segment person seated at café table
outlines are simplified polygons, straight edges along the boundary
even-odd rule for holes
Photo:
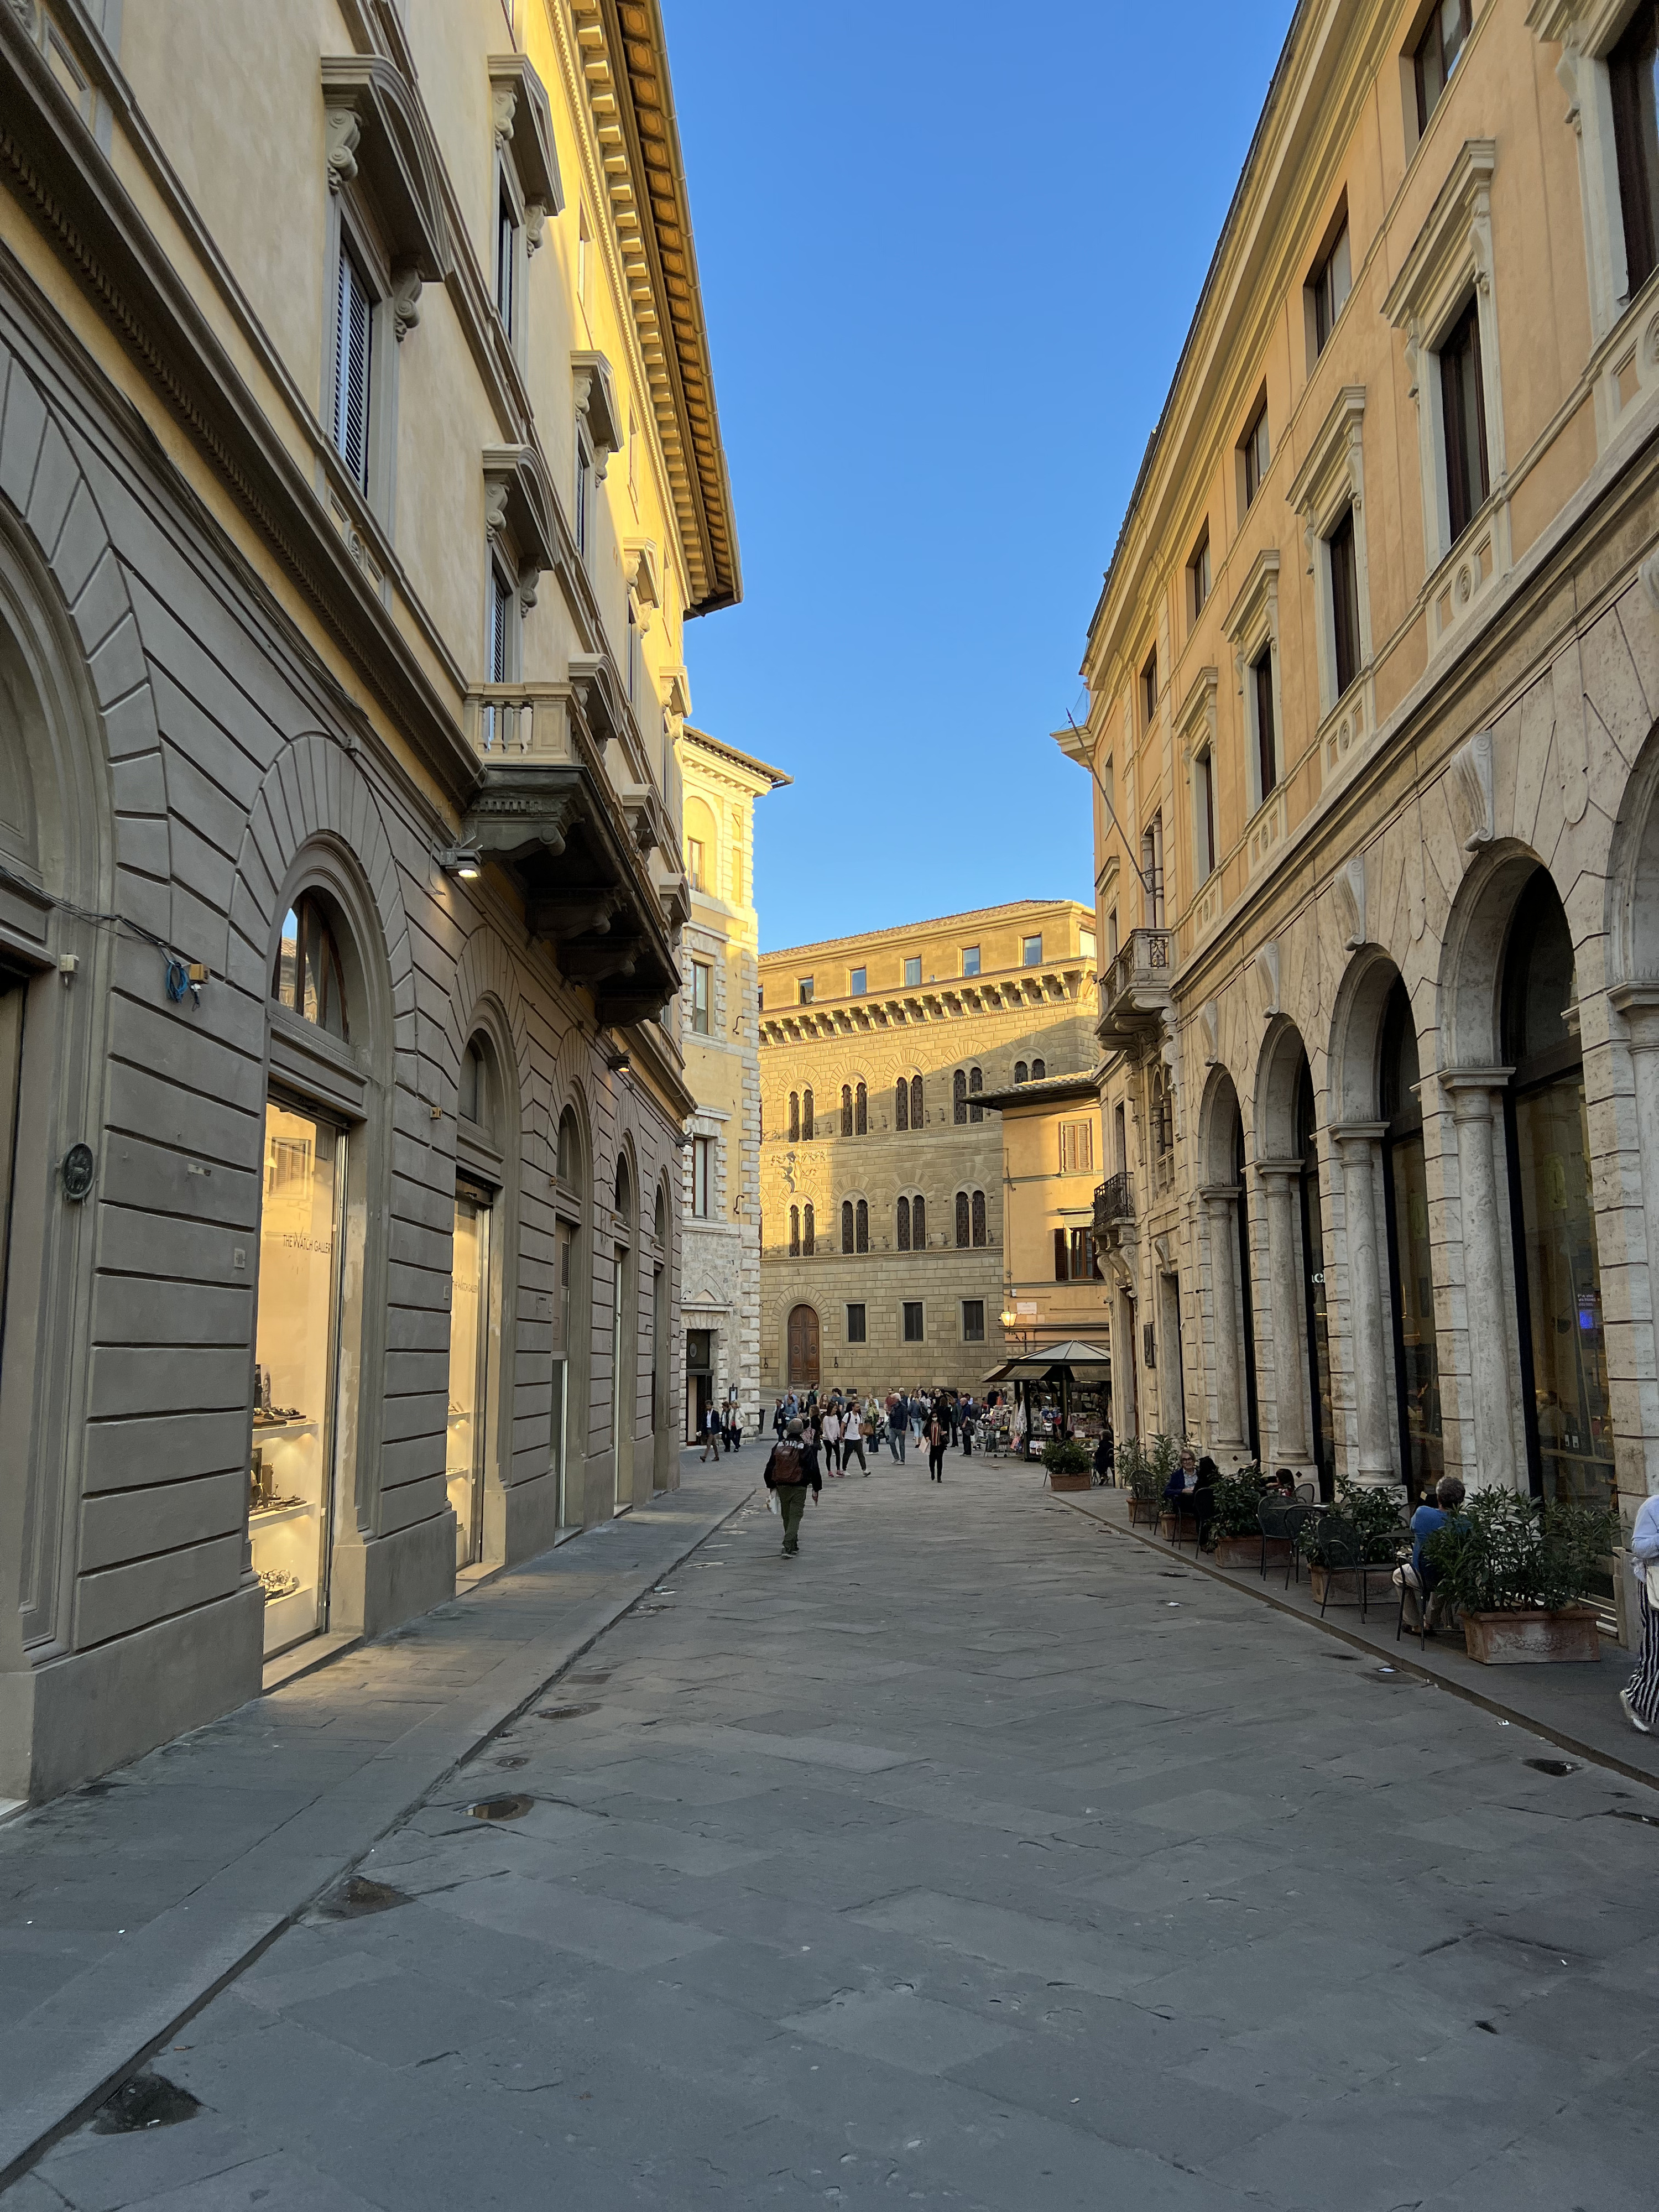
[[[1189,1446],[1182,1449],[1167,1482],[1164,1494],[1166,1502],[1173,1506],[1180,1498],[1195,1486],[1197,1470],[1196,1456]]]
[[[1287,1468],[1280,1468],[1275,1471],[1273,1480],[1273,1492],[1282,1498],[1294,1501],[1297,1495],[1296,1480],[1293,1471]]]
[[[1199,1541],[1207,1548],[1209,1523],[1214,1509],[1214,1486],[1219,1471],[1211,1455],[1206,1455],[1197,1460],[1191,1497],[1191,1507],[1196,1524]]]
[[[1406,1627],[1435,1634],[1443,1620],[1445,1601],[1437,1586],[1440,1578],[1439,1569],[1425,1555],[1424,1544],[1437,1530],[1453,1525],[1457,1508],[1464,1503],[1465,1485],[1455,1476],[1442,1477],[1431,1498],[1425,1498],[1413,1514],[1410,1525],[1413,1539],[1409,1573],[1398,1572],[1402,1583]],[[1420,1610],[1426,1604],[1426,1620]]]

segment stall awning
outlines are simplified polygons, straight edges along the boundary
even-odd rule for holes
[[[1062,1370],[1075,1380],[1095,1381],[1110,1378],[1110,1354],[1106,1349],[1081,1340],[1069,1340],[1007,1360],[982,1379],[987,1385],[1014,1381],[1039,1381],[1056,1379]]]

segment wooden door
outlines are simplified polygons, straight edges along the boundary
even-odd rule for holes
[[[819,1321],[815,1310],[806,1305],[797,1305],[790,1313],[787,1327],[787,1380],[792,1388],[817,1388],[820,1379],[820,1349]]]

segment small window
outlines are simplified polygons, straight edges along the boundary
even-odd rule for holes
[[[983,1121],[984,1108],[978,1102],[978,1096],[983,1090],[982,1071],[976,1066],[969,1070],[968,1085],[969,1097],[969,1117],[970,1123],[978,1124]]]
[[[1345,211],[1337,234],[1309,280],[1308,289],[1312,307],[1316,356],[1323,351],[1352,289],[1351,252],[1349,229]]]
[[[692,1212],[695,1218],[705,1219],[711,1217],[712,1203],[714,1139],[697,1135],[692,1143]]]
[[[860,1136],[866,1134],[868,1128],[868,1103],[866,1085],[861,1080],[855,1085],[854,1133]]]
[[[901,1251],[908,1251],[911,1248],[911,1232],[910,1204],[907,1196],[899,1196],[896,1211],[896,1249]]]
[[[1626,297],[1633,297],[1659,264],[1659,118],[1656,115],[1656,73],[1659,71],[1659,6],[1645,0],[1608,58],[1616,158],[1627,269]]]
[[[1259,798],[1263,802],[1276,787],[1278,780],[1277,743],[1272,675],[1272,655],[1270,646],[1252,665],[1250,673],[1255,706]]]
[[[804,1256],[813,1256],[815,1249],[815,1215],[813,1203],[807,1200],[802,1208],[802,1251]]]
[[[272,975],[271,997],[305,1020],[343,1041],[348,1037],[343,973],[332,932],[319,902],[308,896],[301,896],[285,917]]]
[[[1473,299],[1441,346],[1439,356],[1449,508],[1448,523],[1450,543],[1455,544],[1486,500],[1489,486],[1486,437],[1477,303]]]
[[[963,1341],[969,1343],[982,1343],[985,1340],[985,1311],[983,1300],[963,1300],[961,1307]]]
[[[813,1091],[809,1087],[801,1093],[801,1137],[803,1141],[811,1141],[815,1136],[814,1102]]]
[[[1253,504],[1265,478],[1270,457],[1267,401],[1264,395],[1242,442],[1245,508]]]
[[[694,1033],[707,1036],[711,1032],[710,1011],[712,994],[712,968],[709,963],[695,960],[691,963],[692,998],[692,1026]]]
[[[1022,1085],[1029,1080],[1029,1065],[1024,1060],[1018,1060],[1015,1064],[1013,1073],[1013,1081],[1016,1085]]]
[[[972,1194],[972,1243],[975,1248],[985,1248],[988,1243],[987,1206],[985,1193],[981,1190],[975,1190]]]
[[[844,1254],[854,1251],[854,1222],[853,1202],[849,1200],[842,1201],[841,1210],[841,1225],[842,1249]]]
[[[906,988],[913,988],[920,985],[921,979],[921,959],[918,957],[906,957],[903,965],[903,981]]]
[[[866,1340],[866,1307],[863,1303],[846,1304],[846,1340],[850,1344],[864,1344]]]
[[[920,1343],[925,1340],[924,1331],[924,1310],[922,1302],[903,1302],[902,1310],[902,1326],[903,1341],[907,1343]]]
[[[1206,520],[1188,564],[1188,608],[1190,619],[1195,623],[1209,599],[1212,586],[1212,568],[1210,535]]]
[[[971,1210],[969,1195],[965,1190],[956,1194],[955,1206],[955,1239],[957,1249],[968,1249],[971,1241]]]
[[[1421,134],[1434,112],[1470,33],[1472,24],[1470,0],[1435,0],[1413,56],[1419,130]]]
[[[799,1142],[800,1134],[799,1094],[792,1091],[788,1095],[787,1119],[788,1139],[791,1143]]]
[[[1142,667],[1140,679],[1143,730],[1151,732],[1157,720],[1158,690],[1158,671],[1157,653],[1155,647]]]
[[[968,1119],[967,1078],[965,1070],[958,1068],[954,1072],[952,1079],[952,1103],[953,1122],[959,1125],[966,1125]]]
[[[895,1088],[895,1131],[908,1131],[909,1125],[909,1086],[907,1079],[902,1076],[897,1079]]]
[[[800,1235],[799,1208],[793,1204],[789,1209],[789,1253],[791,1256],[800,1256]]]
[[[850,1137],[854,1133],[854,1110],[852,1090],[850,1085],[843,1084],[841,1088],[840,1133],[842,1137]]]
[[[1042,1058],[1035,1059],[1031,1064],[1031,1079],[1034,1083],[1046,1080],[1046,1063]]]
[[[519,222],[509,185],[504,175],[501,181],[497,208],[495,271],[495,302],[501,322],[510,337],[516,336],[514,316]]]
[[[1335,689],[1338,698],[1346,693],[1358,672],[1360,663],[1357,552],[1352,507],[1348,507],[1328,540]]]
[[[1201,884],[1214,872],[1217,859],[1215,823],[1214,771],[1212,757],[1208,749],[1194,756],[1193,766],[1194,780],[1195,879]]]
[[[1091,1121],[1080,1119],[1060,1123],[1059,1130],[1060,1154],[1060,1171],[1063,1174],[1091,1172],[1093,1169],[1093,1126]]]
[[[686,841],[687,872],[691,890],[699,890],[704,889],[705,875],[705,848],[702,840],[688,837]]]
[[[867,969],[861,966],[851,969],[849,982],[849,995],[866,995],[867,991]]]
[[[861,1198],[856,1202],[854,1231],[856,1253],[867,1254],[869,1250],[869,1219],[867,1201]]]
[[[924,1091],[922,1077],[919,1073],[910,1079],[910,1125],[913,1130],[921,1130],[925,1125]]]
[[[369,487],[370,380],[374,299],[356,257],[343,241],[339,251],[335,368],[334,441],[339,455],[359,489],[367,495]]]
[[[918,1194],[911,1200],[911,1228],[914,1249],[925,1250],[927,1244],[926,1207],[923,1197]]]
[[[1043,957],[1042,945],[1043,941],[1041,934],[1024,937],[1022,941],[1022,965],[1025,967],[1041,967]]]
[[[592,451],[585,428],[579,422],[576,432],[574,532],[579,554],[586,560],[590,549],[593,466]]]
[[[964,977],[977,976],[981,973],[981,947],[977,945],[962,948],[962,974]]]
[[[804,1005],[811,1003],[813,999],[813,979],[811,975],[798,979],[798,1003]]]

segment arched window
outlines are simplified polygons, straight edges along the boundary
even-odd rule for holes
[[[801,1138],[803,1141],[812,1140],[814,1134],[814,1105],[812,1090],[809,1087],[803,1091],[801,1098]]]
[[[801,1249],[799,1208],[792,1205],[789,1209],[789,1253],[791,1256],[799,1256]]]
[[[856,1085],[854,1102],[854,1133],[858,1135],[867,1134],[868,1123],[866,1085],[861,1079]]]
[[[800,1104],[799,1094],[792,1091],[788,1097],[788,1136],[790,1143],[799,1142],[800,1135]]]
[[[983,1190],[975,1190],[972,1195],[972,1245],[976,1248],[985,1247],[988,1243],[986,1198]]]
[[[556,1170],[557,1181],[569,1189],[574,1187],[580,1155],[580,1136],[575,1116],[572,1109],[567,1106],[561,1116],[557,1134]]]
[[[869,1251],[869,1218],[867,1201],[861,1198],[856,1203],[855,1248],[858,1253],[866,1254]]]
[[[667,1218],[665,1192],[659,1185],[657,1194],[654,1210],[653,1226],[655,1238],[659,1246],[666,1243],[667,1238]]]
[[[983,1108],[977,1101],[977,1096],[983,1089],[982,1072],[977,1066],[969,1070],[968,1085],[969,1096],[969,1121],[979,1124],[983,1120]]]
[[[272,974],[271,997],[300,1017],[343,1041],[348,1036],[343,972],[332,931],[319,901],[303,894],[286,915]]]
[[[1024,1060],[1016,1061],[1013,1075],[1013,1081],[1016,1085],[1024,1085],[1028,1079],[1028,1067]]]
[[[952,1080],[953,1123],[964,1126],[968,1121],[967,1081],[965,1072],[960,1067],[954,1072]]]
[[[852,1091],[850,1085],[843,1084],[841,1090],[841,1133],[842,1137],[850,1137],[854,1132],[854,1115]]]
[[[896,1082],[895,1097],[896,1130],[907,1131],[909,1126],[909,1087],[907,1079],[901,1076]]]
[[[812,1203],[809,1201],[804,1205],[802,1222],[802,1249],[804,1255],[810,1256],[814,1254],[815,1243],[814,1208]]]
[[[955,1203],[955,1225],[956,1244],[959,1249],[969,1247],[971,1233],[971,1215],[969,1195],[964,1191],[957,1193]]]
[[[853,1252],[854,1249],[854,1216],[853,1202],[849,1200],[842,1200],[841,1210],[841,1236],[842,1254]]]
[[[910,1087],[910,1125],[913,1129],[921,1129],[925,1125],[923,1081],[919,1074],[912,1079]]]
[[[896,1249],[906,1252],[911,1249],[911,1224],[909,1200],[902,1195],[897,1200],[896,1215]]]
[[[614,1200],[615,1211],[624,1226],[631,1229],[631,1176],[626,1155],[620,1155],[617,1163],[614,1188]]]
[[[459,1116],[487,1129],[490,1121],[488,1072],[483,1040],[476,1037],[467,1043],[462,1060],[458,1086],[457,1109]]]
[[[918,1250],[923,1249],[927,1244],[925,1200],[919,1194],[913,1198],[911,1204],[911,1221],[913,1248]]]
[[[1034,1082],[1046,1080],[1046,1061],[1041,1058],[1034,1059],[1031,1066],[1031,1079]]]

